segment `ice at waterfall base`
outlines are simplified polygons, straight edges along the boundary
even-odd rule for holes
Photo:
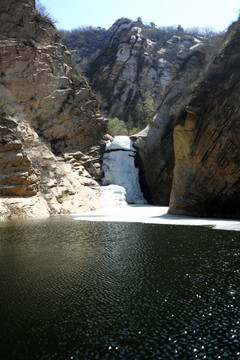
[[[151,224],[180,225],[209,226],[216,229],[240,231],[240,221],[234,220],[230,220],[203,218],[198,218],[187,216],[181,216],[167,214],[168,207],[149,205],[144,198],[139,185],[139,175],[138,170],[135,165],[134,157],[136,152],[130,139],[126,136],[116,136],[113,142],[108,142],[106,146],[106,151],[103,158],[103,168],[104,172],[103,185],[101,188],[100,200],[103,208],[93,211],[71,215],[75,220],[88,221],[125,222],[149,223]]]

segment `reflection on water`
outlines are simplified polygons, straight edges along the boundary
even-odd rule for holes
[[[240,248],[238,232],[224,231],[215,231],[208,228],[153,225],[128,223],[75,222],[74,220],[61,218],[41,221],[4,222],[0,223],[0,257],[1,291],[0,305],[1,321],[1,360],[56,359],[160,359],[165,360],[180,359],[240,359],[240,314],[239,303],[240,263],[239,258]]]

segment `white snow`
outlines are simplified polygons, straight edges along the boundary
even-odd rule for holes
[[[135,148],[133,147],[133,143],[129,137],[127,136],[116,136],[112,142],[108,141],[106,145],[106,149],[107,151],[114,150],[128,150],[136,152]]]

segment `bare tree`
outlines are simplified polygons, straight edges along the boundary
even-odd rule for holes
[[[55,24],[56,22],[56,20],[54,18],[48,10],[41,2],[40,0],[35,0],[35,4],[37,12],[43,17],[47,19],[52,23]]]

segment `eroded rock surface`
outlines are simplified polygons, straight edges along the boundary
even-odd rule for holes
[[[32,196],[37,194],[38,188],[38,183],[36,174],[33,168],[32,163],[28,156],[24,153],[22,142],[17,138],[16,133],[17,123],[12,119],[0,119],[0,195],[5,196]]]
[[[100,114],[98,108],[98,101],[86,81],[75,69],[71,60],[71,55],[61,40],[52,24],[45,18],[36,12],[34,0],[2,0],[0,6],[0,89],[1,93],[0,106],[4,109],[11,108],[10,114],[4,112],[0,122],[2,145],[0,149],[1,162],[2,166],[0,193],[1,195],[2,217],[20,216],[29,216],[64,213],[97,207],[97,195],[99,187],[96,181],[101,177],[101,160],[107,138],[107,122]],[[5,198],[11,195],[20,196],[21,198]],[[32,196],[26,200],[21,197]]]

